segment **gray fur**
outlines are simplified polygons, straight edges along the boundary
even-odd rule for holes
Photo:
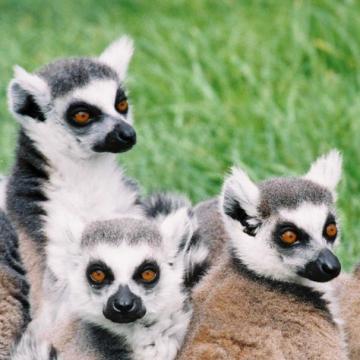
[[[331,193],[325,188],[309,180],[292,177],[287,178],[277,178],[264,181],[258,184],[260,189],[261,199],[259,207],[259,211],[262,217],[265,218],[269,217],[272,213],[276,213],[279,209],[284,208],[293,209],[299,206],[303,202],[309,202],[315,204],[320,204],[331,205],[333,201]]]
[[[131,350],[126,342],[125,338],[114,334],[103,328],[95,324],[88,323],[84,321],[80,321],[80,328],[78,333],[79,343],[79,347],[82,352],[86,354],[90,350],[97,354],[97,358],[103,360],[129,360],[132,358],[131,354]]]
[[[183,207],[191,208],[191,204],[189,200],[185,196],[177,194],[171,193],[163,193],[155,193],[144,199],[143,204],[144,210],[147,216],[151,218],[156,218],[160,216],[165,216]]]
[[[90,247],[98,244],[99,243],[109,243],[118,246],[125,241],[126,245],[137,245],[142,242],[150,245],[153,247],[157,247],[161,245],[161,236],[154,223],[144,219],[138,219],[125,218],[121,219],[94,222],[85,229],[81,242],[82,247]]]
[[[97,60],[90,58],[72,58],[68,59],[60,59],[45,66],[38,71],[36,73],[47,82],[51,90],[51,94],[53,98],[65,95],[74,89],[79,87],[83,87],[95,79],[112,79],[116,81],[119,81],[117,74],[113,69]]]

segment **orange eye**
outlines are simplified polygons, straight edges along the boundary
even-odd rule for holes
[[[331,224],[327,225],[325,231],[327,236],[331,238],[337,237],[336,236],[338,231],[337,228],[336,224],[332,223],[334,224]]]
[[[287,230],[281,236],[281,240],[284,244],[288,245],[292,245],[293,244],[298,240],[298,236],[295,231]]]
[[[84,111],[79,111],[81,112],[77,112],[73,117],[73,120],[77,123],[81,125],[83,125],[87,123],[90,119],[90,115],[89,113]]]
[[[129,105],[127,100],[126,99],[119,101],[116,105],[116,109],[121,113],[126,113],[128,110]]]
[[[95,270],[91,272],[90,275],[91,280],[96,284],[100,284],[103,283],[106,278],[106,274],[101,270]]]
[[[148,269],[148,270],[143,271],[141,274],[141,279],[145,282],[149,283],[154,281],[157,277],[157,272],[156,272],[153,270]]]

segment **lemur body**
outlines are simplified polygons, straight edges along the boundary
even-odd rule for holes
[[[329,303],[333,290],[330,281],[340,273],[340,264],[331,250],[337,238],[337,224],[334,206],[336,185],[341,174],[341,159],[336,151],[312,164],[309,174],[302,178],[281,178],[254,184],[240,168],[234,171],[224,184],[220,210],[223,214],[224,221],[230,240],[219,264],[214,266],[194,293],[194,316],[184,345],[178,358],[182,360],[241,359],[297,359],[347,359],[346,352],[340,328],[334,313],[336,303]]]
[[[192,312],[190,297],[191,288],[197,280],[208,254],[208,249],[197,241],[196,232],[196,221],[186,206],[167,213],[158,209],[158,202],[154,220],[127,218],[96,222],[87,227],[82,237],[80,254],[70,262],[64,257],[62,267],[69,267],[68,278],[70,293],[69,297],[63,305],[66,309],[59,325],[51,335],[47,334],[49,343],[54,345],[62,359],[89,359],[169,360],[174,359],[183,341]],[[178,208],[180,202],[169,205]],[[19,356],[16,360],[25,359]]]
[[[337,286],[337,295],[340,300],[340,317],[343,321],[344,332],[346,341],[348,346],[349,356],[350,360],[355,360],[360,359],[360,340],[359,336],[360,332],[360,267],[358,266],[352,274],[344,274],[339,280]]]
[[[8,181],[7,192],[7,211],[19,232],[21,253],[31,284],[31,302],[35,312],[43,299],[42,291],[45,269],[60,282],[65,273],[57,273],[57,259],[77,254],[82,230],[89,222],[117,217],[126,214],[142,214],[138,204],[138,192],[124,176],[116,162],[115,153],[128,150],[135,144],[136,135],[131,125],[132,115],[124,92],[123,81],[132,52],[132,45],[127,38],[122,38],[107,48],[99,58],[84,58],[60,60],[48,65],[33,75],[20,68],[16,68],[15,77],[9,87],[9,106],[21,125],[14,169]]]
[[[30,319],[29,312],[29,305],[27,300],[28,290],[28,286],[24,276],[24,271],[19,260],[17,238],[16,232],[2,210],[0,210],[0,360],[8,360],[10,356],[10,352],[16,341],[18,341],[22,333],[26,327]]]

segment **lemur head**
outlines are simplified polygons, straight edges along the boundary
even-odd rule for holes
[[[334,150],[313,163],[308,173],[301,177],[278,178],[264,181],[258,184],[254,183],[242,169],[234,168],[232,173],[224,183],[222,197],[222,211],[225,224],[231,237],[230,246],[236,257],[245,265],[259,275],[279,280],[305,283],[309,280],[317,282],[326,282],[339,275],[341,267],[337,257],[333,254],[332,250],[339,237],[339,226],[335,210],[335,204],[336,196],[335,189],[341,175],[341,155]]]
[[[142,219],[125,218],[92,223],[84,232],[81,244],[81,255],[77,262],[76,269],[70,272],[70,278],[71,298],[76,307],[73,311],[83,319],[120,332],[125,329],[122,324],[135,323],[149,326],[163,317],[167,319],[174,312],[187,308],[187,291],[185,291],[185,278],[195,270],[198,263],[205,260],[208,252],[192,241],[196,223],[193,217],[185,207],[163,218],[158,222]]]
[[[124,80],[133,51],[132,41],[126,37],[122,37],[113,43],[97,58],[74,58],[59,60],[49,64],[34,73],[30,73],[16,65],[14,77],[9,86],[8,97],[10,109],[20,123],[27,135],[41,147],[47,146],[48,151],[68,151],[82,158],[103,152],[110,152],[115,153],[127,151],[136,143],[136,134],[132,126],[132,114],[124,86]]]

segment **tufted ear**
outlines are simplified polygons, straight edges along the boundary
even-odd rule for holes
[[[228,178],[224,182],[221,199],[221,211],[224,215],[226,220],[233,220],[239,222],[242,226],[245,232],[252,236],[260,221],[258,218],[258,207],[260,200],[260,192],[258,187],[241,168],[232,168],[232,171]]]
[[[179,261],[183,264],[184,272],[184,287],[191,288],[195,286],[206,272],[209,264],[209,248],[205,242],[200,237],[198,231],[198,227],[196,218],[191,209],[187,207],[182,207],[164,217],[159,218],[161,222],[160,227],[167,253],[171,262],[175,262]]]
[[[117,73],[120,79],[123,80],[126,76],[127,70],[134,51],[134,47],[133,42],[131,38],[127,36],[122,36],[117,40],[110,44],[103,52],[98,58],[103,62],[114,69]]]
[[[161,218],[160,219],[160,231],[163,237],[167,253],[172,257],[177,255],[180,249],[182,249],[188,242],[191,238],[197,226],[195,218],[190,209],[186,207],[183,207],[176,210]]]
[[[313,162],[309,171],[305,176],[305,178],[321,185],[325,187],[333,193],[335,193],[336,187],[341,178],[342,168],[342,157],[339,151],[334,149],[327,154],[320,157],[314,162]]]
[[[27,117],[41,121],[45,121],[44,111],[51,101],[51,93],[47,84],[43,79],[36,75],[28,72],[19,66],[14,66],[14,77],[11,81],[8,88],[8,102],[10,111],[19,119]]]

